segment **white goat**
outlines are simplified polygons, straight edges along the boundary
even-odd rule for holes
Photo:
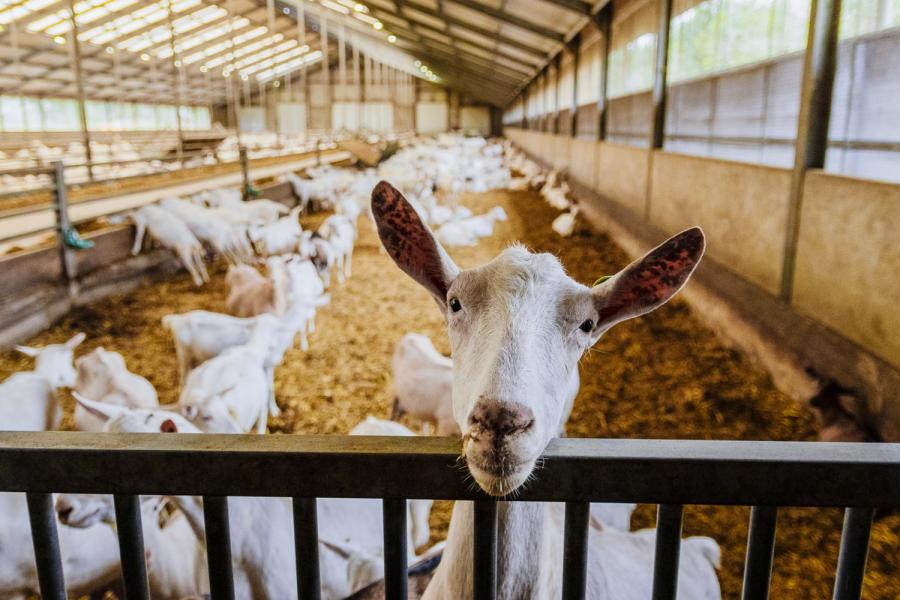
[[[261,255],[270,256],[292,253],[296,251],[301,239],[303,231],[298,219],[301,208],[297,207],[290,211],[289,215],[263,227],[252,227],[249,231],[250,238]]]
[[[57,428],[62,418],[62,411],[55,394],[55,390],[65,387],[72,387],[76,380],[76,371],[72,364],[74,350],[85,338],[85,333],[78,333],[63,344],[53,344],[40,348],[19,345],[15,347],[18,351],[35,358],[35,370],[14,373],[0,384],[0,429],[10,431],[41,431]]]
[[[176,254],[182,264],[189,272],[195,285],[199,286],[208,281],[209,277],[203,262],[203,249],[201,243],[182,220],[169,212],[155,205],[146,205],[131,213],[131,217],[136,227],[136,235],[132,251],[132,255],[137,255],[142,246],[145,233],[149,231],[150,235],[163,246]]]
[[[460,433],[452,412],[452,360],[437,351],[428,337],[417,333],[406,333],[396,345],[392,359],[394,404],[391,419],[396,419],[407,413],[415,419],[435,422],[437,435],[444,436],[452,436]]]
[[[198,240],[207,244],[218,254],[233,263],[248,262],[252,257],[252,251],[247,240],[244,228],[231,222],[220,213],[175,197],[160,200],[160,207],[183,221]]]
[[[578,206],[573,206],[566,212],[562,213],[555,218],[551,226],[555,233],[563,237],[568,237],[573,234],[576,222],[576,218],[579,212]]]
[[[269,313],[279,316],[283,315],[287,309],[288,299],[288,284],[287,275],[283,268],[270,269],[268,278],[264,276],[252,266],[243,264],[229,267],[226,277],[226,283],[230,289],[226,302],[228,312],[239,317],[250,317],[265,313]]]
[[[83,396],[98,401],[135,408],[154,408],[159,406],[156,390],[148,380],[141,376],[128,371],[125,361],[121,354],[98,347],[90,353],[77,359],[75,363],[77,374],[75,390]],[[103,421],[94,416],[78,404],[75,410],[75,422],[80,431],[99,431],[103,425]]]
[[[315,267],[326,289],[330,287],[330,282],[331,272],[335,263],[335,253],[333,248],[329,242],[316,232],[304,231],[303,239],[299,247],[299,251],[300,255],[310,259]]]
[[[271,380],[267,371],[267,360],[281,324],[275,316],[263,315],[258,320],[246,345],[232,347],[202,364],[190,373],[181,392],[178,407],[179,412],[203,431],[214,433],[247,433],[255,427],[257,433],[265,433],[270,406]]]
[[[383,244],[397,264],[431,293],[446,317],[453,357],[453,412],[466,441],[462,455],[475,482],[488,494],[500,497],[515,491],[530,477],[539,458],[563,422],[568,391],[554,382],[569,382],[583,353],[616,323],[650,312],[673,297],[690,277],[705,249],[704,237],[699,227],[680,233],[601,284],[589,289],[568,277],[556,257],[546,254],[533,254],[518,246],[508,249],[486,265],[461,272],[399,192],[384,181],[373,191],[373,209]],[[557,566],[563,543],[563,507],[554,503],[499,502],[498,597],[502,600],[560,597],[563,573]],[[630,533],[591,528],[589,535],[587,598],[611,597],[620,600],[642,599],[650,596],[653,556],[652,532]],[[425,594],[426,600],[470,598],[472,593],[471,556],[474,516],[471,502],[455,503],[444,556]],[[719,598],[720,592],[716,572],[718,549],[713,540],[690,538],[683,543],[678,580],[678,596],[695,599]]]
[[[332,215],[323,222],[318,231],[322,238],[328,241],[333,250],[337,269],[337,276],[339,283],[343,283],[351,276],[352,266],[352,259],[356,230],[353,223],[344,215]]]
[[[268,224],[274,223],[279,220],[282,216],[287,215],[291,209],[285,205],[268,199],[257,199],[243,202],[240,206],[241,210],[250,216],[251,220],[262,222]]]

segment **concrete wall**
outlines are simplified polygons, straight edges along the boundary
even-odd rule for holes
[[[567,169],[573,184],[600,197],[586,204],[585,211],[607,211],[610,232],[627,220],[636,230],[659,237],[699,223],[708,235],[708,255],[720,271],[730,274],[719,278],[721,290],[743,308],[718,313],[740,315],[723,319],[736,331],[734,324],[742,319],[753,325],[731,339],[763,362],[776,379],[780,368],[804,376],[804,365],[864,393],[871,422],[890,439],[900,439],[900,280],[900,185],[848,178],[812,170],[805,179],[792,303],[779,300],[792,172],[786,169],[587,140],[506,127],[503,134],[543,163]]]
[[[819,320],[900,368],[900,241],[900,185],[854,179],[811,171],[805,182],[794,291],[794,303],[798,310]]]
[[[779,292],[782,267],[782,247],[784,243],[791,177],[790,170],[663,152],[655,152],[653,156],[651,174],[650,222],[666,232],[673,233],[695,225],[702,226],[707,235],[709,256],[773,294]]]

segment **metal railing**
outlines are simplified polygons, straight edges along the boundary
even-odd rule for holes
[[[26,492],[43,599],[64,599],[65,593],[51,492],[114,494],[124,583],[128,599],[148,598],[138,494],[203,496],[211,592],[214,600],[234,598],[227,496],[292,497],[299,598],[319,598],[316,497],[383,498],[386,589],[388,598],[406,598],[405,499],[429,498],[474,501],[474,598],[481,600],[496,596],[497,500],[474,488],[459,467],[460,441],[448,438],[335,436],[264,436],[136,434],[32,433],[0,432],[0,491]],[[767,598],[772,565],[777,506],[833,506],[846,508],[834,593],[835,600],[859,599],[874,508],[900,505],[900,444],[562,439],[551,442],[533,481],[511,500],[565,502],[563,596],[567,599],[585,598],[590,502],[631,502],[659,504],[653,578],[653,600],[675,599],[684,504],[752,506],[744,580],[744,599]]]

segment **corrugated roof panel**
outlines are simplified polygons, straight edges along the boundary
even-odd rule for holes
[[[550,3],[540,0],[506,0],[504,8],[505,12],[518,16],[537,25],[563,33],[567,32],[577,25],[583,16]]]
[[[473,0],[479,4],[482,4],[498,10],[504,5],[504,0]]]
[[[513,61],[501,56],[496,56],[495,60],[497,64],[520,70],[524,68],[522,64],[517,62]],[[523,78],[522,83],[526,82],[527,78]]]
[[[508,24],[503,24],[500,28],[499,33],[531,47],[542,50],[547,53],[551,52],[560,45],[560,42],[556,42],[547,38],[512,25]]]
[[[447,45],[451,44],[452,40],[449,36],[424,28],[419,27],[415,29],[416,33],[434,40],[437,40]]]
[[[490,17],[471,9],[447,2],[444,2],[444,13],[450,16],[472,24],[480,28],[494,31],[498,30],[499,22]]]
[[[497,50],[520,59],[524,63],[530,64],[535,66],[541,64],[543,61],[539,58],[533,55],[523,51],[515,47],[500,43],[497,47]]]
[[[404,8],[403,15],[425,24],[429,25],[434,28],[440,29],[444,29],[445,25],[441,19],[435,18],[420,11],[410,8]]]
[[[483,45],[495,45],[496,40],[487,36],[472,32],[464,28],[455,25],[450,27],[450,30],[456,37],[468,40]]]
[[[469,53],[491,60],[495,58],[493,53],[482,48],[474,45],[463,42],[456,42],[456,46],[461,49]]]

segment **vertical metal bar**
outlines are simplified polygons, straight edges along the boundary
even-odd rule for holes
[[[57,243],[59,250],[60,265],[63,277],[67,285],[68,293],[73,297],[77,292],[77,267],[73,251],[66,242],[66,236],[71,227],[68,211],[67,192],[65,177],[65,168],[62,161],[53,162],[54,169],[54,209],[56,224]]]
[[[69,33],[69,40],[72,50],[73,68],[76,87],[76,93],[83,144],[85,149],[85,158],[89,180],[94,181],[93,165],[90,136],[85,105],[86,101],[82,65],[82,59],[78,24],[76,20],[75,0],[69,0],[69,10],[71,27]]]
[[[116,524],[125,595],[126,600],[149,599],[149,591],[145,559],[140,504],[140,498],[135,495],[114,495]]]
[[[407,537],[406,526],[407,504],[405,499],[383,499],[383,528],[385,555],[384,571],[385,575],[385,597],[394,600],[406,600],[408,588],[407,579],[407,550],[406,543]]]
[[[777,514],[777,507],[769,506],[754,506],[751,511],[746,558],[743,581],[742,600],[767,600],[769,595],[769,588],[775,542]]]
[[[172,0],[167,0],[166,6],[167,12],[167,23],[170,35],[170,43],[172,67],[173,71],[173,88],[175,103],[176,120],[178,139],[178,145],[176,149],[176,155],[179,162],[184,168],[184,138],[183,127],[180,108],[182,103],[180,67],[181,63],[178,57],[176,45],[176,31],[173,22]]]
[[[665,117],[667,89],[667,77],[669,44],[672,4],[672,0],[659,0],[659,28],[658,32],[653,93],[653,119],[650,143],[651,150],[663,148],[665,132]]]
[[[834,592],[833,596],[834,600],[858,600],[861,594],[867,558],[870,532],[875,510],[871,508],[847,508],[845,512]]]
[[[836,64],[841,7],[841,0],[812,0],[810,24],[804,66],[803,83],[795,148],[795,156],[789,200],[780,294],[782,301],[791,302],[806,170],[819,169],[824,167],[827,148],[827,141]]]
[[[496,596],[497,582],[496,564],[497,554],[497,502],[493,500],[474,501],[474,532],[473,596],[473,600],[494,600]]]
[[[568,47],[573,56],[572,69],[573,67],[573,82],[571,102],[570,121],[570,137],[574,138],[577,137],[578,88],[578,74],[580,59],[580,34],[576,34],[574,38],[569,43]]]
[[[658,509],[652,595],[652,600],[674,600],[676,597],[683,511],[683,505],[660,504]]]
[[[203,502],[210,587],[212,600],[234,600],[234,586],[232,570],[230,530],[228,516],[228,498],[221,496],[203,496]]]
[[[590,502],[566,502],[565,515],[565,527],[563,569],[563,591],[562,596],[564,600],[584,600],[586,591],[589,522],[590,516]]]
[[[299,600],[320,600],[320,582],[318,544],[317,513],[316,499],[295,497],[293,501],[293,521],[298,593]]]
[[[597,140],[604,141],[607,137],[608,105],[609,56],[611,47],[611,31],[614,3],[610,2],[598,15],[599,19],[598,25],[602,38],[600,49],[601,59],[598,98],[597,105],[598,117]]]
[[[251,187],[251,184],[249,172],[249,161],[247,148],[244,146],[239,146],[239,157],[242,176],[242,196],[244,200],[248,200]]]
[[[562,127],[561,111],[560,94],[561,70],[561,63],[562,53],[560,52],[553,59],[555,73],[554,84],[554,103],[556,112],[554,121],[553,133],[560,134]]]
[[[66,600],[66,593],[56,523],[56,517],[53,507],[52,495],[48,493],[26,493],[33,546],[36,560],[41,598],[45,600]]]

